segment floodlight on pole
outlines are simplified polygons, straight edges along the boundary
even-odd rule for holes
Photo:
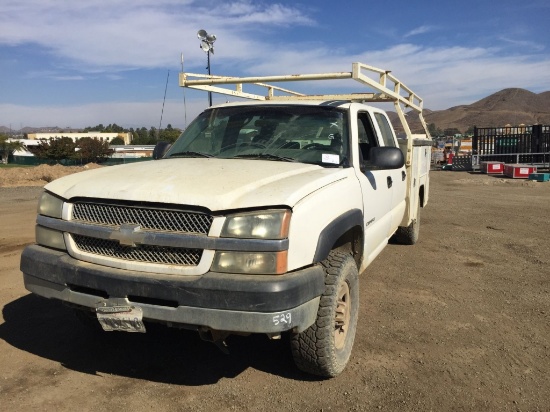
[[[197,36],[200,40],[200,47],[203,51],[207,53],[207,67],[208,75],[211,75],[210,68],[210,53],[214,54],[213,44],[217,37],[213,34],[209,34],[204,30],[202,29],[197,32]],[[213,93],[209,92],[209,105],[212,106],[212,94]]]

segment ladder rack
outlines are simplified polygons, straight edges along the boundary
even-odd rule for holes
[[[356,62],[352,64],[352,72],[340,72],[313,74],[306,74],[248,77],[231,77],[182,72],[179,76],[179,86],[248,99],[268,101],[326,100],[342,100],[356,102],[392,102],[399,117],[408,140],[412,139],[412,134],[405,117],[402,105],[417,112],[421,123],[429,139],[429,134],[422,114],[423,100],[388,71],[360,63]],[[308,95],[270,84],[264,82],[287,82],[325,80],[337,80],[340,79],[353,79],[375,91],[344,94],[330,94]],[[243,84],[253,84],[267,89],[267,96],[245,92],[243,88]],[[219,86],[221,85],[235,85],[235,90]],[[392,88],[388,88],[388,82],[393,84]],[[373,75],[378,76],[378,80],[372,79]],[[275,92],[285,93],[282,95],[275,95]]]

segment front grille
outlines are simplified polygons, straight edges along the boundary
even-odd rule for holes
[[[213,218],[212,216],[203,213],[158,209],[143,207],[133,207],[118,205],[78,202],[74,204],[72,215],[73,219],[89,223],[118,226],[124,224],[136,224],[140,225],[142,229],[146,229],[189,233],[208,234]]]
[[[202,250],[198,249],[189,249],[144,245],[133,247],[121,245],[118,241],[99,239],[80,235],[72,234],[73,239],[77,247],[82,251],[97,255],[111,257],[131,261],[162,264],[192,266],[198,265],[202,255]]]

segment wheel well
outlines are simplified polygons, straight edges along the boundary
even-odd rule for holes
[[[344,213],[336,218],[322,230],[319,237],[316,251],[314,256],[313,263],[321,262],[327,258],[331,250],[336,250],[349,252],[354,258],[359,263],[363,254],[363,212],[359,209],[353,209]]]
[[[345,233],[339,238],[335,242],[331,250],[348,253],[353,257],[358,267],[359,267],[363,254],[363,234],[362,229],[356,226],[351,229]]]

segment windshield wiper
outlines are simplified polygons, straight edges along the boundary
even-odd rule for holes
[[[210,158],[215,156],[209,154],[200,152],[192,151],[181,151],[170,155],[169,157],[203,157]]]
[[[293,162],[297,162],[297,160],[292,158],[280,156],[272,154],[263,153],[259,153],[257,154],[242,154],[231,157],[234,158],[247,158],[252,159],[271,160],[280,161]]]

